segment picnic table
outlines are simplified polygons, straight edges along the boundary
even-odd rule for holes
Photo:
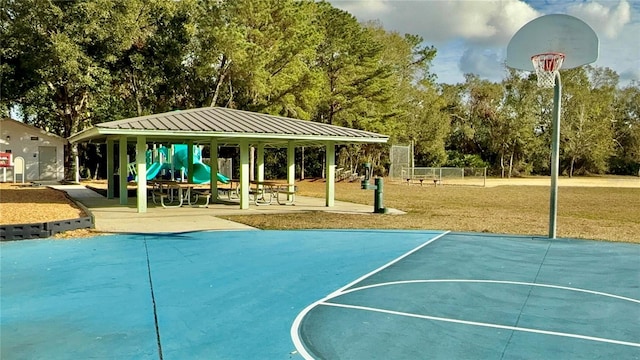
[[[250,189],[250,196],[253,196],[254,203],[258,206],[263,205],[272,205],[274,198],[279,205],[295,205],[295,194],[297,189],[295,185],[281,182],[280,181],[264,180],[262,181],[251,181],[251,185],[256,186]],[[286,195],[286,200],[281,201],[280,194]]]
[[[238,179],[229,179],[228,183],[222,185],[218,184],[217,191],[218,189],[218,193],[226,194],[228,199],[230,200],[239,198],[239,188],[240,180]]]
[[[152,182],[152,189],[151,193],[153,202],[157,204],[159,202],[163,208],[174,208],[183,206],[186,203],[191,206],[208,206],[210,201],[210,192],[200,184],[171,181],[158,180]],[[204,205],[198,205],[198,201],[202,198],[206,199]]]

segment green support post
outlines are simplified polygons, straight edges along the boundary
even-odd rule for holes
[[[372,169],[371,162],[363,164],[364,173],[364,177],[361,183],[361,189],[368,190],[374,190],[374,213],[386,214],[389,211],[384,207],[383,202],[383,178],[379,177],[375,179],[375,185],[371,185],[369,181],[370,181]]]
[[[375,179],[374,200],[374,212],[377,213],[383,214],[388,212],[388,211],[385,207],[384,209],[383,198],[383,178],[379,177]]]

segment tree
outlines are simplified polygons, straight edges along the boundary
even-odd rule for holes
[[[608,161],[613,154],[613,130],[614,112],[612,108],[617,80],[617,74],[612,72],[588,66],[569,70],[564,73],[563,110],[561,126],[562,159],[569,175],[572,176],[576,173],[603,173],[607,171]]]
[[[610,162],[610,170],[614,173],[632,175],[640,175],[640,83],[634,82],[624,88],[617,90],[613,105],[614,113],[614,133],[615,153]]]
[[[379,125],[383,115],[379,105],[390,100],[390,84],[391,68],[381,61],[383,47],[374,37],[376,33],[360,25],[353,16],[346,12],[332,7],[327,3],[317,3],[318,9],[317,22],[324,36],[318,47],[315,63],[322,75],[320,92],[321,96],[318,108],[314,116],[314,120],[331,124],[369,130]]]
[[[16,81],[8,84],[3,101],[19,106],[30,121],[64,137],[83,129],[89,120],[88,110],[93,100],[92,94],[102,88],[109,82],[110,74],[88,54],[92,35],[96,35],[97,26],[81,21],[89,9],[83,6],[64,2],[59,5],[37,0],[29,0],[17,2],[9,2],[5,8],[9,25],[3,39],[7,46],[3,55],[7,66],[3,78],[8,75]],[[77,153],[77,147],[72,147],[71,152],[66,151],[65,169],[71,169],[72,159]]]
[[[429,72],[431,64],[436,55],[436,48],[425,45],[423,39],[418,36],[407,34],[403,36],[396,32],[388,32],[383,29],[381,24],[376,22],[370,22],[364,25],[372,32],[374,39],[382,45],[382,50],[379,62],[391,70],[388,80],[389,88],[388,98],[383,101],[373,102],[370,106],[374,107],[381,118],[369,127],[369,130],[380,132],[390,135],[391,142],[408,143],[413,143],[417,163],[421,165],[441,165],[446,159],[444,145],[449,129],[449,120],[442,110],[446,105],[435,82],[435,76]]]
[[[4,8],[7,25],[3,30],[3,58],[2,77],[12,79],[3,84],[3,103],[19,107],[25,116],[25,120],[65,137],[82,130],[96,121],[94,109],[104,106],[97,99],[107,99],[114,79],[113,67],[126,52],[133,48],[140,48],[156,30],[163,17],[159,15],[171,4],[161,0],[152,1],[132,0],[98,0],[83,2],[53,2],[38,0],[9,1]],[[77,154],[77,147],[73,146],[66,154],[65,165],[68,177],[75,172],[73,159]]]
[[[317,101],[316,73],[311,69],[320,35],[313,22],[315,6],[308,1],[249,0],[245,1],[202,1],[196,27],[192,62],[196,68],[197,74],[209,84],[210,106],[221,105],[243,109],[308,119]]]
[[[515,166],[519,172],[529,173],[534,169],[529,162],[531,157],[543,143],[536,131],[537,127],[535,112],[535,83],[518,71],[511,69],[502,84],[504,88],[504,100],[501,111],[501,122],[496,130],[495,146],[499,152],[501,177],[505,177],[505,163],[508,157],[508,169],[507,176],[511,177]]]
[[[193,33],[193,13],[195,6],[193,1],[168,2],[160,0],[151,2],[146,0],[140,8],[135,20],[143,31],[139,33],[139,37],[120,53],[114,61],[110,61],[105,65],[112,75],[111,91],[105,94],[100,103],[110,105],[99,108],[100,121],[105,121],[124,117],[137,116],[199,106],[202,104],[202,99],[198,97],[198,82],[193,75],[194,72],[186,60],[190,57],[190,39]]]

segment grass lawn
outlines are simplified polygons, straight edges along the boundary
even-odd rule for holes
[[[284,214],[226,216],[227,219],[263,229],[318,229],[355,228],[447,230],[548,236],[549,198],[549,178],[533,179],[490,179],[487,187],[416,185],[409,185],[385,181],[384,206],[404,210],[407,215],[351,214],[323,212]],[[557,229],[559,237],[594,239],[640,243],[640,177],[586,177],[560,180]],[[60,220],[84,216],[82,212],[60,192],[46,187],[32,187],[0,182],[0,224],[16,224]],[[359,182],[337,182],[336,187],[336,200],[367,204],[373,209],[374,191],[361,190]],[[298,181],[299,195],[324,198],[325,193],[325,182],[321,180]],[[60,237],[92,236],[86,231],[62,233]]]
[[[349,228],[404,229],[432,229],[548,236],[549,208],[549,186],[498,186],[494,187],[428,186],[411,185],[386,182],[384,190],[384,206],[406,211],[406,215],[364,215],[317,212],[313,213],[227,216],[227,219],[263,229]],[[640,243],[640,188],[606,187],[560,187],[558,194],[558,214],[557,227],[558,237],[583,238]],[[361,190],[359,182],[347,183],[336,183],[336,200],[373,205],[373,191]],[[324,197],[325,185],[324,180],[299,182],[299,195]]]

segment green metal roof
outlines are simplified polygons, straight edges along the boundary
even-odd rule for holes
[[[207,143],[214,137],[220,145],[238,145],[242,140],[276,147],[285,146],[291,141],[301,145],[323,144],[329,141],[340,143],[386,143],[388,136],[375,133],[315,122],[219,107],[202,108],[169,112],[165,113],[132,118],[98,124],[69,138],[69,142],[84,142],[89,141],[102,142],[111,137],[116,138],[123,135],[131,137],[132,142],[136,136],[146,136],[147,140],[159,142],[192,140],[196,143]]]

